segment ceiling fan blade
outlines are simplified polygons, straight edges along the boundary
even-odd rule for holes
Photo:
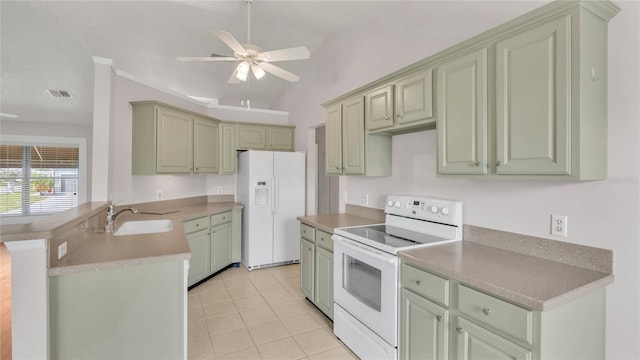
[[[277,50],[262,52],[258,55],[259,60],[268,62],[283,61],[310,59],[310,51],[304,46],[297,47]]]
[[[227,82],[229,84],[237,84],[241,83],[241,79],[240,81],[236,76],[237,72],[237,67],[236,67]]]
[[[237,41],[233,35],[228,32],[221,30],[215,30],[214,33],[228,46],[236,53],[241,54],[246,54],[247,52],[245,48]]]
[[[178,57],[177,60],[180,61],[186,62],[197,61],[208,61],[219,62],[217,61],[226,62],[239,60],[234,57],[225,56],[219,55],[221,56],[200,57]]]
[[[262,62],[257,64],[261,68],[265,71],[282,78],[290,82],[297,82],[300,78],[300,77],[292,73],[274,65],[267,62]]]

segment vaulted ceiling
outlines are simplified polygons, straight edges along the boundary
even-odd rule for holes
[[[93,92],[93,56],[113,59],[114,67],[163,88],[182,94],[217,99],[220,104],[239,106],[242,100],[250,99],[254,107],[270,108],[273,101],[289,83],[269,74],[259,81],[254,80],[238,85],[228,85],[227,80],[234,69],[235,63],[187,63],[175,61],[178,56],[207,56],[212,53],[231,54],[229,48],[212,33],[218,28],[230,32],[243,43],[247,35],[247,6],[244,0],[212,1],[12,1],[1,0],[0,5],[0,63],[1,77],[0,112],[18,115],[20,120],[51,123],[91,124]],[[541,5],[540,1],[518,2],[517,6],[502,1],[282,1],[254,0],[251,10],[251,41],[266,51],[303,45],[310,49],[312,58],[324,42],[351,30],[379,26],[394,26],[404,31],[413,31],[404,25],[405,19],[424,18],[422,31],[435,33],[447,31],[448,17],[456,17],[456,11],[471,16],[490,15],[499,12],[517,15]],[[277,63],[280,67],[304,77],[306,60]],[[73,95],[72,99],[52,97],[46,89],[67,90]]]

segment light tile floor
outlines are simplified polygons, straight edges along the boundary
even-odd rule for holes
[[[188,359],[271,359],[286,360],[307,359],[311,360],[330,359],[358,359],[333,335],[332,322],[310,303],[305,298],[300,289],[300,265],[296,264],[249,271],[242,267],[229,269],[188,292]]]

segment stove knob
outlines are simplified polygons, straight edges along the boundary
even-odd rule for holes
[[[438,212],[438,207],[434,205],[435,206],[431,206],[430,209],[430,210],[433,214],[437,214]]]
[[[446,216],[450,213],[450,210],[448,208],[444,207],[441,209],[441,213]]]
[[[387,202],[387,206],[390,207],[392,207],[394,203],[392,202],[394,201],[390,200]]]
[[[400,201],[396,201],[394,205],[395,205],[396,208],[400,208],[401,204]]]

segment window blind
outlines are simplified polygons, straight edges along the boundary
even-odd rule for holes
[[[65,210],[77,206],[78,200],[79,170],[79,147],[36,145],[0,145],[0,216],[48,214]]]

